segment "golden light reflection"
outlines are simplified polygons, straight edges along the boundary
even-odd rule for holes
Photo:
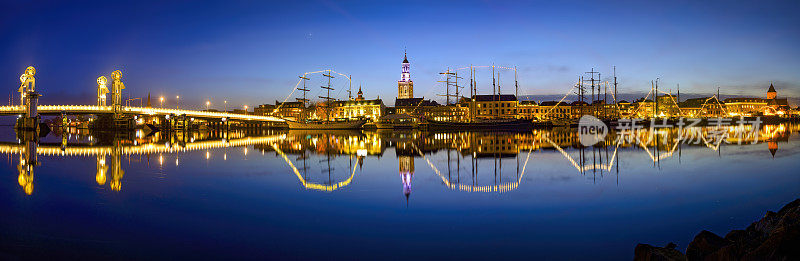
[[[96,183],[101,186],[108,184],[113,191],[120,191],[124,174],[120,164],[123,157],[158,154],[158,164],[163,166],[165,153],[176,153],[175,165],[181,165],[177,153],[199,150],[203,150],[207,161],[211,158],[210,148],[223,148],[223,160],[227,160],[227,148],[242,147],[242,154],[235,153],[239,158],[249,156],[251,149],[260,150],[262,154],[273,151],[283,158],[304,188],[323,191],[333,191],[352,184],[356,168],[361,165],[366,157],[383,156],[386,149],[391,148],[408,162],[413,162],[413,157],[421,157],[446,188],[467,192],[507,192],[517,189],[521,184],[531,157],[535,151],[549,150],[561,155],[567,163],[580,173],[594,170],[609,172],[617,165],[618,151],[625,148],[642,154],[655,164],[677,156],[680,145],[708,149],[717,152],[721,146],[741,144],[768,143],[768,151],[775,156],[781,142],[787,142],[790,134],[800,131],[800,125],[780,124],[759,126],[737,125],[718,128],[711,126],[677,129],[679,128],[644,129],[633,134],[634,140],[616,139],[616,133],[610,135],[597,146],[606,147],[610,153],[600,162],[582,160],[574,155],[582,148],[579,144],[576,130],[567,128],[539,130],[521,133],[497,133],[463,132],[438,133],[390,131],[327,131],[323,132],[305,131],[292,131],[257,137],[249,137],[241,133],[230,133],[225,136],[231,139],[201,140],[210,136],[205,134],[189,135],[201,139],[186,143],[177,139],[152,135],[159,138],[137,138],[108,145],[91,146],[64,144],[37,144],[35,151],[20,143],[0,143],[0,153],[25,154],[64,157],[97,157]],[[488,185],[471,184],[450,178],[449,174],[439,170],[444,167],[440,159],[430,159],[431,151],[456,150],[456,158],[517,157],[517,169],[513,179],[497,180],[496,184]],[[308,153],[319,155],[348,155],[358,163],[354,165],[349,176],[339,182],[316,183],[301,175],[307,168],[294,159],[306,161]],[[33,167],[27,157],[20,157],[18,168],[18,184],[27,195],[33,192]],[[411,168],[401,166],[401,174],[408,172],[404,179],[410,188]],[[688,144],[686,138],[693,135],[698,144]],[[69,139],[79,140],[89,138],[85,133]],[[742,136],[736,134],[745,131],[752,131],[752,135]],[[714,139],[713,134],[723,134],[721,139]],[[565,164],[555,161],[546,164]]]

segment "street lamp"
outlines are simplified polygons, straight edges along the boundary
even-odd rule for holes
[[[246,105],[244,105],[244,111],[245,113],[243,114],[248,114],[248,106]]]
[[[176,96],[176,109],[179,109],[179,100],[180,96]]]
[[[160,105],[162,109],[163,107],[164,98],[162,95],[160,98]]]
[[[227,111],[227,100],[225,100],[224,103],[224,109],[226,113]]]
[[[209,111],[210,101],[207,100],[206,103],[206,111]]]

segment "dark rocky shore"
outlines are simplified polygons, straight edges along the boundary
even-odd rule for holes
[[[685,254],[675,249],[676,245],[671,243],[664,247],[657,247],[646,244],[638,244],[635,249],[635,260],[800,260],[800,198],[786,205],[776,213],[769,210],[762,219],[753,223],[744,230],[734,230],[728,233],[725,237],[721,237],[711,232],[705,230],[696,235],[691,243],[687,246]]]

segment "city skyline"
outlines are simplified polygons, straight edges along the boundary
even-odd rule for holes
[[[17,83],[17,75],[29,64],[38,68],[37,80],[46,103],[77,102],[90,104],[96,78],[117,69],[122,70],[128,97],[181,97],[181,104],[202,108],[207,100],[213,100],[212,107],[222,108],[222,100],[229,100],[229,107],[269,103],[286,98],[303,72],[331,69],[352,75],[354,90],[361,85],[367,98],[381,97],[388,105],[393,103],[404,50],[408,51],[416,97],[432,98],[445,92],[438,73],[450,68],[480,65],[518,66],[521,95],[563,95],[581,74],[593,68],[602,72],[602,78],[610,77],[616,65],[621,93],[647,92],[650,81],[659,77],[664,90],[673,89],[680,83],[682,93],[714,93],[719,86],[725,94],[762,97],[767,86],[773,81],[781,97],[798,97],[796,49],[791,47],[800,43],[794,27],[798,19],[789,13],[799,4],[775,2],[766,4],[748,3],[734,6],[721,3],[655,3],[601,4],[549,3],[545,4],[485,3],[466,5],[413,2],[391,5],[364,2],[322,3],[264,3],[259,6],[237,3],[197,6],[186,3],[169,3],[156,6],[118,4],[113,12],[90,5],[51,4],[44,6],[16,4],[4,18],[6,40],[1,46],[6,59],[0,66],[5,73],[2,82],[9,86]],[[491,73],[479,71],[479,93],[491,93]],[[513,75],[506,72],[503,79],[504,93],[511,93]],[[339,91],[336,98],[347,98],[346,93]]]

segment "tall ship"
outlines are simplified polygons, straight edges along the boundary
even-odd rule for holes
[[[510,116],[504,111],[511,111],[513,106],[518,102],[516,92],[514,95],[506,94],[500,94],[499,73],[496,75],[499,79],[495,79],[495,66],[492,66],[492,82],[493,94],[489,95],[478,95],[474,68],[470,68],[470,98],[461,96],[459,91],[462,87],[458,85],[458,73],[448,70],[442,73],[446,78],[445,82],[447,94],[440,96],[445,96],[447,100],[447,106],[457,106],[453,108],[458,111],[458,107],[468,107],[468,117],[462,117],[458,118],[452,117],[443,120],[435,119],[428,119],[425,124],[428,129],[435,130],[504,130],[508,131],[519,130],[527,130],[533,128],[533,121],[526,119],[521,119]],[[515,90],[518,90],[518,84],[516,72],[516,68],[513,68],[514,72]],[[456,99],[456,104],[450,105],[450,99],[453,95]],[[451,87],[455,89],[455,95],[450,94]]]
[[[324,100],[321,104],[325,114],[325,120],[308,120],[305,113],[301,113],[301,116],[296,120],[285,119],[289,129],[308,130],[332,130],[355,129],[359,129],[368,121],[365,119],[359,119],[353,120],[349,119],[345,120],[331,120],[330,115],[332,102],[336,100],[330,97],[330,91],[334,89],[331,86],[331,78],[334,78],[330,70],[326,73],[323,73],[323,77],[327,77],[327,86],[321,86],[321,88],[326,90],[326,96],[318,96]],[[295,98],[299,101],[302,101],[304,109],[305,111],[306,103],[309,101],[306,97],[306,93],[311,90],[306,88],[306,81],[310,79],[304,76],[299,76],[303,82],[303,88],[297,88],[303,92],[303,98]]]

